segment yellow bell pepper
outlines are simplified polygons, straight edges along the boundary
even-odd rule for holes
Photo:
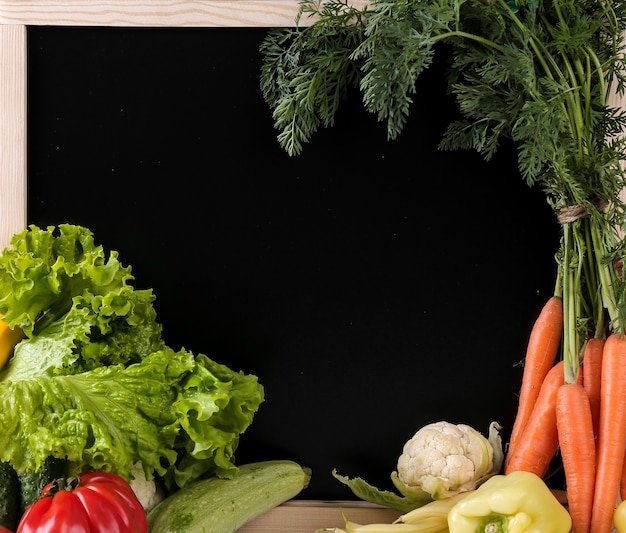
[[[2,321],[3,315],[0,314],[0,369],[5,365],[12,354],[15,346],[24,336],[23,332],[19,327],[11,328],[9,327],[8,323],[3,320]]]
[[[616,509],[614,513],[613,520],[613,524],[617,532],[618,533],[626,533],[626,500],[620,502]]]
[[[491,478],[471,494],[457,503],[448,514],[449,533],[569,533],[572,525],[571,517],[540,477],[532,473],[519,471],[504,475],[497,475]]]

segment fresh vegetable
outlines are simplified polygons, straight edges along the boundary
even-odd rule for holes
[[[0,465],[0,526],[5,527],[13,532],[17,526],[19,518],[21,515],[19,498],[20,488],[17,473],[9,463],[1,462]]]
[[[13,353],[15,345],[23,338],[24,334],[20,327],[15,327],[11,328],[3,319],[3,315],[0,313],[0,369],[2,369]]]
[[[34,378],[0,383],[0,425],[13,431],[0,433],[0,458],[11,462],[18,471],[37,469],[46,457],[53,453],[68,458],[70,474],[84,468],[112,471],[128,480],[131,464],[140,459],[149,479],[155,474],[164,477],[170,486],[184,486],[191,480],[207,472],[227,476],[237,471],[231,459],[241,430],[249,424],[263,396],[255,378],[231,371],[201,354],[195,356],[184,350],[165,349],[148,355],[140,362],[128,366],[110,365],[77,374]]]
[[[556,407],[556,418],[558,433],[558,440],[564,470],[567,482],[567,497],[574,533],[590,533],[596,471],[596,446],[590,402],[586,391],[581,383],[564,383],[557,392]]]
[[[165,492],[161,484],[154,479],[147,480],[144,469],[140,462],[131,466],[131,477],[130,484],[133,491],[141,503],[143,508],[147,512],[151,510],[165,498]]]
[[[490,426],[488,439],[469,426],[463,424],[455,425],[445,421],[441,421],[423,426],[403,447],[403,452],[398,459],[397,470],[392,472],[391,477],[393,483],[400,495],[390,491],[380,490],[359,477],[351,478],[339,475],[334,469],[333,476],[348,487],[360,499],[395,509],[405,513],[422,506],[434,500],[448,497],[457,493],[471,490],[491,476],[500,472],[503,461],[502,441],[499,434],[500,426],[494,421]]]
[[[310,470],[288,460],[274,460],[240,465],[237,473],[232,479],[222,479],[215,477],[195,481],[167,498],[153,509],[148,515],[148,522],[151,533],[232,533],[251,520],[299,494],[308,484],[311,474]]]
[[[424,525],[408,523],[380,523],[360,524],[352,521],[344,517],[345,525],[345,529],[334,529],[330,531],[345,533],[439,533],[448,530],[445,526],[441,527],[437,522],[433,522],[434,525]],[[325,530],[319,530],[315,533],[318,533]]]
[[[87,228],[65,224],[44,229],[33,226],[15,235],[0,257],[0,310],[9,326],[22,328],[26,337],[15,346],[14,354],[0,374],[0,460],[9,462],[21,474],[40,470],[48,456],[68,459],[68,476],[85,470],[113,472],[130,481],[132,464],[141,463],[147,479],[162,478],[168,491],[173,491],[202,476],[232,477],[238,469],[233,458],[241,435],[247,429],[265,396],[256,376],[234,371],[202,354],[194,354],[184,349],[176,350],[165,345],[153,305],[155,298],[151,290],[136,290],[132,285],[131,268],[121,264],[115,251],[106,253]]]
[[[558,448],[558,436],[556,418],[556,398],[559,389],[564,382],[564,361],[559,361],[550,369],[541,386],[538,398],[516,446],[508,452],[504,470],[506,474],[519,470],[532,472],[541,477],[545,476]]]
[[[622,500],[619,504],[615,510],[613,518],[613,524],[617,532],[618,533],[626,533],[626,500]]]
[[[602,367],[602,392],[600,408],[600,421],[597,445],[597,466],[592,516],[592,533],[605,533],[610,531],[616,501],[620,488],[620,484],[626,450],[626,339],[615,332],[607,338],[604,349]]]
[[[47,485],[57,479],[65,477],[67,465],[67,460],[48,455],[43,462],[42,466],[38,470],[21,473],[18,475],[20,491],[20,516],[25,512],[27,508],[38,500],[43,489]]]
[[[619,492],[621,501],[622,500],[626,500],[626,458],[625,456],[624,464],[622,470],[621,478],[620,483],[620,490]]]
[[[18,526],[17,533],[48,533],[52,531],[79,531],[83,533],[107,533],[113,531],[121,533],[148,533],[148,528],[146,515],[139,501],[126,481],[115,474],[100,472],[92,472],[80,474],[66,480],[62,478],[47,485],[42,492],[42,496],[37,502],[30,506],[22,517]]]
[[[0,310],[9,326],[22,328],[27,338],[16,346],[14,356],[0,375],[0,379],[17,381],[39,375],[74,374],[107,365],[137,363],[148,354],[166,347],[161,337],[162,327],[156,320],[156,312],[153,305],[155,298],[151,290],[137,290],[132,285],[131,267],[120,264],[116,250],[107,254],[102,246],[95,243],[93,233],[85,227],[63,224],[43,229],[33,226],[11,237],[11,246],[0,255]],[[36,369],[31,368],[33,361],[37,361]]]
[[[600,404],[601,398],[601,374],[602,356],[605,342],[604,338],[597,337],[589,339],[585,347],[582,364],[583,378],[583,385],[588,397],[591,411],[594,431],[594,436],[598,434]]]
[[[408,532],[421,533],[450,533],[448,526],[448,517],[452,508],[460,501],[473,494],[475,490],[462,492],[450,497],[430,502],[401,516],[392,523],[377,523],[359,524],[350,520],[344,515],[345,528],[327,528],[319,529],[314,533],[357,533],[361,532],[380,533]],[[520,520],[510,521],[508,533],[527,532],[528,520],[524,520],[522,515]],[[500,532],[504,530],[497,528],[502,524],[494,523],[481,523],[476,531],[485,533]],[[566,502],[561,493],[561,491],[551,491],[557,501],[564,503]]]
[[[425,529],[418,525],[412,524],[392,523],[394,524],[382,523],[361,524],[345,519],[345,529],[341,528],[326,528],[318,529],[313,533],[448,533],[448,528],[435,530],[431,528]]]
[[[415,496],[409,497],[387,490],[382,490],[372,485],[365,480],[359,477],[352,478],[341,475],[334,468],[332,472],[333,477],[348,487],[356,497],[365,501],[397,510],[401,512],[407,512],[420,507],[433,500],[431,497],[425,494],[423,499],[415,499]]]
[[[547,374],[557,361],[563,333],[563,300],[557,296],[551,296],[544,305],[532,328],[524,360],[524,366],[517,410],[509,442],[509,451],[514,449],[530,417],[539,395],[542,384]]]
[[[463,424],[454,424],[444,421],[427,424],[416,432],[413,437],[406,442],[397,463],[397,471],[392,473],[392,479],[397,489],[404,495],[418,500],[447,498],[459,492],[471,490],[494,470],[493,447],[487,438],[470,426]]]
[[[437,533],[447,529],[448,521],[448,514],[454,505],[474,492],[474,490],[460,492],[452,496],[433,501],[400,516],[394,524],[410,524],[418,527],[417,531],[421,533]]]
[[[620,500],[624,501],[625,499],[626,501],[626,457],[625,459],[622,471],[620,483]]]
[[[556,498],[541,478],[531,472],[518,471],[505,475],[493,476],[472,493],[452,507],[448,515],[449,533],[569,533],[572,523],[569,513]]]

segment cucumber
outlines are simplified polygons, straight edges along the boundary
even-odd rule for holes
[[[11,465],[7,462],[0,463],[0,525],[14,532],[21,516],[20,509],[20,494],[19,481],[17,473]]]
[[[67,461],[64,459],[60,459],[49,455],[45,460],[43,466],[39,471],[20,474],[18,475],[20,486],[20,510],[22,515],[28,507],[39,499],[42,489],[49,483],[57,479],[65,477]]]
[[[231,480],[214,477],[196,481],[165,499],[148,514],[148,525],[151,533],[232,533],[251,520],[297,495],[307,486],[311,475],[311,470],[289,460],[275,460],[244,464],[240,466],[237,474]]]

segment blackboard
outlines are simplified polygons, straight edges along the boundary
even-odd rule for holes
[[[319,132],[299,157],[288,157],[278,145],[271,115],[259,91],[260,45],[267,28],[114,28],[41,26],[28,28],[28,222],[42,226],[68,222],[88,226],[105,247],[119,251],[122,262],[132,265],[137,287],[155,289],[157,310],[168,344],[203,353],[233,368],[258,375],[267,397],[250,429],[242,437],[236,456],[238,462],[289,457],[314,469],[311,484],[299,497],[310,499],[351,499],[351,493],[330,475],[333,468],[392,491],[390,476],[404,443],[421,425],[439,420],[470,424],[485,433],[492,419],[501,423],[506,440],[515,410],[525,344],[534,318],[554,287],[559,228],[540,191],[526,186],[517,171],[514,147],[504,144],[490,163],[473,152],[441,152],[436,148],[447,122],[457,114],[454,103],[445,90],[445,62],[439,61],[420,79],[409,123],[399,140],[387,142],[383,126],[363,110],[356,93],[345,104],[334,127]]]

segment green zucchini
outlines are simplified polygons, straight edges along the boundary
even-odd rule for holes
[[[251,520],[297,495],[307,486],[311,475],[311,470],[289,460],[274,460],[241,465],[235,477],[228,479],[213,477],[196,481],[165,499],[147,515],[150,533],[232,533]]]
[[[33,503],[39,499],[42,489],[49,483],[57,479],[65,477],[67,460],[49,456],[45,460],[41,469],[35,472],[22,473],[18,475],[20,486],[20,509],[22,514]]]
[[[20,492],[18,475],[10,463],[6,462],[0,462],[0,525],[14,532],[21,516],[20,509]]]

